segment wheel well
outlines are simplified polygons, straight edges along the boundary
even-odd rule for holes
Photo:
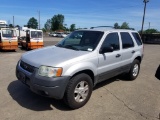
[[[135,59],[139,60],[140,64],[142,59],[140,56],[136,57]]]
[[[71,77],[73,77],[79,74],[84,73],[90,76],[92,80],[92,81],[94,85],[94,73],[90,70],[82,70],[84,71],[80,71],[76,73]]]

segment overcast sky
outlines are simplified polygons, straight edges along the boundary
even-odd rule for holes
[[[141,30],[143,12],[144,6],[143,0],[77,0],[43,0],[1,0],[0,7],[0,20],[5,20],[11,24],[13,23],[13,15],[15,19],[15,25],[19,25],[22,26],[26,24],[31,17],[36,17],[34,18],[38,19],[38,11],[40,11],[40,20],[41,28],[44,27],[45,22],[49,19],[53,17],[54,15],[61,14],[65,16],[65,22],[63,23],[67,24],[67,28],[68,27],[72,24],[76,24],[77,29],[78,27],[82,28],[87,27],[87,28],[95,26],[113,26],[116,21],[120,25],[124,22],[130,23],[129,24],[129,26],[136,29],[137,30]],[[149,28],[149,21],[150,23],[150,28],[154,28],[159,30],[160,32],[160,0],[150,0],[148,4],[147,2],[146,17],[144,26],[144,30]]]

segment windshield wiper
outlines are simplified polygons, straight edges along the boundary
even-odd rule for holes
[[[64,46],[60,44],[58,44],[54,46],[58,47],[62,47]]]
[[[71,45],[65,45],[64,48],[67,48],[75,50],[80,50],[76,48]]]

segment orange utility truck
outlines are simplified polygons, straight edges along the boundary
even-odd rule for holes
[[[42,48],[44,46],[43,41],[43,31],[41,30],[32,29],[28,29],[27,31],[26,29],[26,36],[25,40],[22,40],[20,44],[21,44],[22,48],[28,49],[26,50],[33,49]]]
[[[16,34],[16,30],[13,28],[1,28],[0,31],[0,49],[3,50],[16,50],[18,47],[18,38]]]

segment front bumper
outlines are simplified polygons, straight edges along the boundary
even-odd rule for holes
[[[23,69],[20,65],[20,62],[18,62],[16,69],[16,75],[18,79],[19,80],[29,87],[31,90],[32,91],[38,94],[43,96],[50,97],[57,99],[61,99],[63,98],[66,87],[70,78],[70,76],[50,78],[48,77],[39,76],[38,73],[38,69],[36,68],[34,68],[34,71],[32,73],[27,71],[28,70]]]

